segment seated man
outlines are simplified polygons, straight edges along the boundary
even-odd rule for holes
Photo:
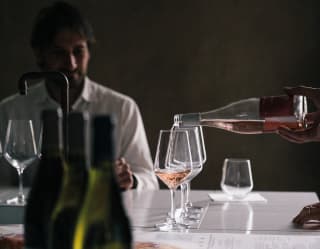
[[[63,2],[58,2],[41,10],[35,21],[31,36],[31,45],[39,68],[43,71],[59,71],[65,74],[69,81],[69,95],[70,111],[86,111],[90,114],[112,114],[116,121],[115,133],[116,149],[116,155],[118,159],[115,163],[116,171],[121,189],[158,189],[158,183],[152,169],[152,162],[146,136],[142,119],[137,105],[131,98],[99,84],[90,79],[87,75],[87,69],[90,56],[90,48],[95,40],[92,28],[86,19],[72,6]],[[36,132],[40,130],[40,114],[43,109],[59,107],[57,103],[61,103],[60,86],[47,80],[30,88],[27,97],[16,95],[7,98],[0,103],[1,129],[5,128],[8,120],[21,115],[30,119],[34,120]],[[5,133],[2,132],[2,139]]]

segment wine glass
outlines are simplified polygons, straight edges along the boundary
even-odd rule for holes
[[[189,198],[191,187],[191,181],[201,172],[203,168],[203,164],[205,163],[206,159],[206,154],[203,136],[202,127],[200,126],[196,126],[192,127],[176,128],[177,129],[182,129],[188,132],[189,136],[190,145],[192,158],[192,172],[187,178],[185,182],[181,184],[181,219],[184,224],[188,224],[199,221],[200,212],[203,210],[203,207],[193,205]]]
[[[165,183],[170,190],[171,200],[171,207],[170,214],[166,222],[155,225],[162,231],[176,231],[183,230],[187,228],[187,226],[182,224],[177,223],[175,216],[175,192],[177,188],[188,176],[191,172],[192,168],[192,160],[188,132],[184,130],[160,130],[159,138],[157,148],[156,155],[154,163],[154,171],[158,178],[164,183]]]
[[[31,164],[39,158],[38,148],[39,144],[36,142],[33,124],[31,120],[9,120],[8,123],[4,147],[4,157],[13,167],[17,169],[18,174],[19,178],[19,189],[18,196],[11,199],[7,200],[7,204],[25,205],[26,201],[23,191],[23,173],[27,166]]]
[[[221,182],[221,187],[224,192],[229,195],[231,199],[237,199],[242,200],[253,188],[253,184],[251,168],[251,163],[249,159],[225,158],[223,166],[223,172]]]

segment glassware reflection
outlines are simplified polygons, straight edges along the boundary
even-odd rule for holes
[[[246,234],[250,234],[253,228],[254,212],[254,211],[250,203],[246,202],[241,202],[233,203],[228,202],[224,203],[221,209],[222,210],[221,215],[221,222],[222,228],[226,230],[230,230],[230,228],[242,230],[244,226],[246,228],[245,231]]]

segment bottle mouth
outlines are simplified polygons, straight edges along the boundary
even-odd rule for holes
[[[179,125],[181,121],[181,114],[175,114],[174,117],[174,126],[179,126]]]
[[[200,114],[198,113],[190,113],[186,114],[175,114],[174,117],[174,126],[184,127],[193,126],[198,126],[200,121]]]

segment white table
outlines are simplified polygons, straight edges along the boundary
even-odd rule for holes
[[[312,249],[316,249],[320,248],[320,230],[305,230],[294,227],[291,223],[292,218],[306,205],[318,202],[317,194],[309,192],[260,192],[267,200],[267,202],[240,203],[228,202],[215,202],[210,200],[208,196],[209,191],[192,191],[191,198],[194,204],[203,206],[207,209],[199,225],[198,229],[190,229],[185,233],[171,233],[156,232],[154,225],[165,220],[170,207],[169,190],[149,191],[145,191],[139,192],[135,190],[123,193],[124,201],[126,207],[130,218],[134,237],[134,241],[145,242],[152,242],[166,247],[158,247],[162,248],[195,249],[240,249],[275,248],[287,249],[296,248],[302,249],[307,248]],[[23,217],[24,207],[14,206],[0,205],[0,225],[6,224],[23,223]],[[0,226],[0,235],[13,232],[16,233],[21,233],[22,225],[16,226]],[[16,194],[16,190],[9,189],[0,191],[0,199],[6,197],[10,197]],[[177,198],[179,201],[179,194]]]
[[[291,222],[292,218],[306,205],[314,203],[319,201],[317,195],[311,192],[259,192],[262,196],[266,198],[268,202],[255,202],[249,203],[220,202],[216,203],[208,198],[208,193],[213,192],[209,190],[192,190],[191,195],[191,199],[194,205],[207,207],[204,217],[199,225],[199,229],[191,229],[190,232],[226,232],[249,233],[279,234],[302,233],[307,231],[294,227]],[[169,190],[148,191],[141,191],[131,190],[123,193],[124,201],[126,207],[132,224],[133,229],[153,229],[155,224],[163,222],[170,208],[170,197]],[[23,222],[23,214],[24,208],[20,206],[10,206],[0,203],[0,224],[15,224]],[[0,190],[0,200],[3,200],[16,194],[16,189],[7,189]],[[177,191],[177,205],[180,200],[179,191]],[[320,235],[320,231],[313,231],[318,234]]]
[[[9,188],[1,187],[0,190],[0,225],[7,224],[19,224],[23,223],[24,207],[22,206],[9,205],[5,204],[5,200],[10,199],[18,194],[18,189],[16,188]],[[25,188],[24,192],[26,196],[28,192],[28,188]]]
[[[313,231],[301,229],[294,227],[291,222],[292,218],[306,205],[314,203],[319,201],[317,195],[311,192],[259,192],[262,196],[266,198],[268,202],[249,202],[245,203],[239,202],[223,202],[216,203],[208,198],[208,193],[214,191],[193,190],[191,194],[191,201],[196,205],[207,206],[206,213],[200,224],[199,229],[192,229],[188,232],[222,232],[264,234],[285,234],[310,233],[315,233],[320,235],[320,231]],[[124,201],[134,229],[139,229],[152,230],[155,223],[163,222],[170,208],[170,195],[168,190],[150,191],[139,192],[134,190],[124,193]],[[179,194],[177,198],[179,201]]]
[[[192,191],[191,195],[191,199],[194,205],[199,205],[207,207],[206,212],[200,224],[198,229],[190,229],[185,233],[171,233],[156,232],[154,224],[164,221],[170,206],[169,190],[162,190],[158,191],[145,191],[143,192],[131,191],[124,193],[124,199],[132,225],[135,241],[150,242],[155,242],[159,245],[171,245],[167,248],[192,249],[254,249],[267,248],[290,249],[294,248],[305,249],[320,249],[320,230],[305,230],[294,227],[291,222],[292,218],[306,205],[318,202],[318,198],[315,193],[307,192],[260,192],[261,195],[267,199],[267,202],[252,202],[248,203],[238,202],[215,202],[210,200],[207,194],[213,191]]]

